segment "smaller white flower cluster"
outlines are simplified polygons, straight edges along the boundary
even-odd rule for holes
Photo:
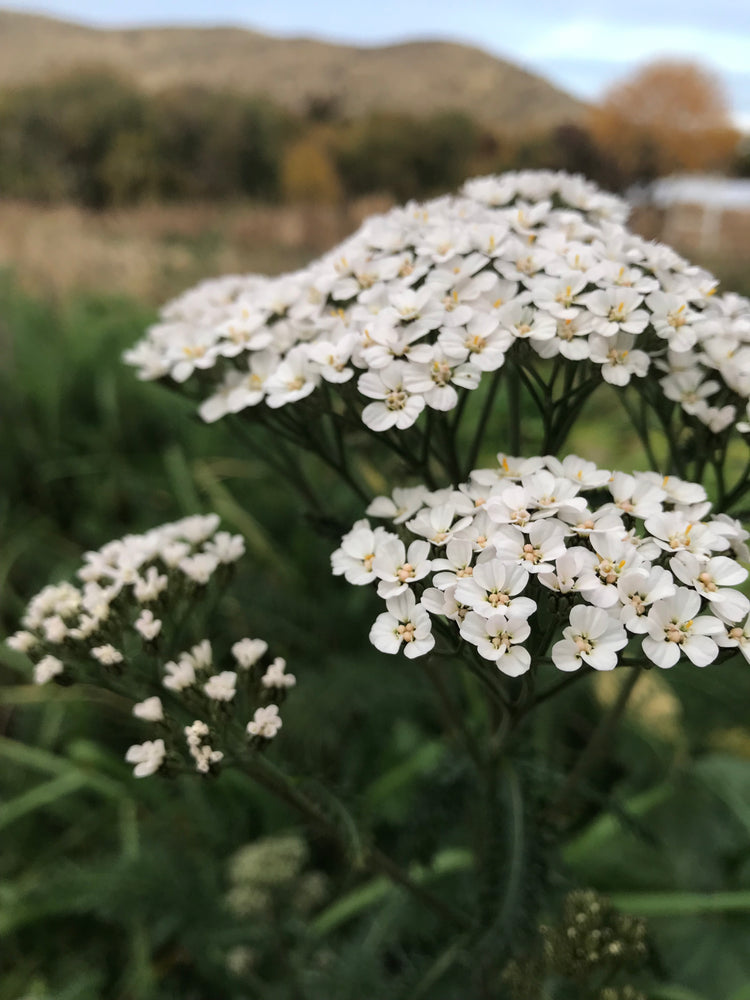
[[[527,171],[469,180],[458,195],[409,204],[369,220],[342,244],[300,272],[265,279],[256,275],[204,283],[167,307],[160,320],[125,357],[143,379],[169,378],[196,387],[202,419],[210,422],[263,403],[274,409],[301,401],[326,382],[337,387],[360,407],[362,422],[376,431],[411,427],[425,408],[448,411],[488,373],[500,370],[508,357],[523,356],[526,364],[551,359],[588,368],[590,373],[619,388],[654,371],[665,397],[716,434],[728,428],[750,396],[750,302],[736,295],[714,296],[717,280],[665,246],[649,243],[626,229],[627,205],[581,178],[561,173]]]
[[[225,755],[220,751],[212,749],[207,741],[210,735],[210,728],[206,723],[197,719],[193,724],[185,727],[184,732],[189,752],[195,763],[196,770],[202,773],[208,773],[212,765],[219,763]]]
[[[129,747],[125,760],[135,765],[135,775],[142,778],[158,771],[170,755],[179,762],[185,747],[195,769],[204,774],[223,759],[226,748],[236,745],[238,724],[255,742],[273,739],[281,725],[277,704],[265,705],[270,693],[282,698],[297,681],[280,656],[255,670],[269,649],[265,640],[246,637],[232,645],[232,669],[215,669],[212,645],[207,638],[168,659],[171,618],[184,615],[213,575],[244,553],[243,538],[219,530],[218,515],[188,517],[139,535],[129,535],[86,554],[79,572],[81,587],[66,582],[46,587],[30,601],[22,620],[23,628],[6,640],[11,648],[32,657],[34,682],[42,685],[66,674],[69,680],[83,679],[131,698],[136,691],[142,695],[132,709],[135,718],[160,728],[160,737]],[[195,721],[186,726],[182,720],[186,713]],[[213,748],[218,738],[225,750]],[[161,695],[151,693],[157,684]]]
[[[35,668],[35,681],[41,685],[62,672],[61,650],[82,652],[105,666],[115,667],[123,662],[123,652],[109,641],[116,631],[121,637],[131,632],[123,623],[132,619],[132,629],[144,643],[154,642],[162,631],[163,617],[174,603],[190,592],[191,588],[205,586],[220,567],[235,563],[244,553],[244,542],[241,536],[218,530],[219,516],[211,514],[188,517],[159,527],[140,535],[128,535],[84,556],[84,562],[77,574],[83,585],[78,587],[68,582],[47,586],[31,600],[22,619],[23,629],[6,640],[11,647],[32,656],[40,655]]]
[[[367,510],[369,516],[390,519],[395,531],[358,520],[332,556],[332,571],[354,585],[375,584],[388,609],[377,618],[369,637],[378,650],[417,658],[434,647],[433,616],[452,624],[461,638],[506,675],[519,676],[548,654],[558,670],[575,671],[585,664],[599,670],[613,670],[627,646],[638,661],[668,669],[684,657],[700,667],[712,663],[723,649],[737,647],[750,661],[750,600],[735,588],[748,577],[738,560],[750,558],[741,524],[725,515],[708,517],[710,506],[703,486],[652,473],[612,473],[578,457],[518,458],[500,454],[496,469],[474,470],[468,483],[431,492],[423,487],[395,490],[391,497],[378,497]]]
[[[232,739],[225,734],[232,724],[234,702],[242,702],[237,712],[242,715],[247,705],[248,688],[258,688],[260,694],[275,690],[280,696],[297,683],[295,675],[286,673],[286,661],[280,657],[275,658],[258,677],[250,677],[251,671],[267,651],[267,643],[260,639],[245,638],[232,645],[235,670],[214,670],[214,656],[211,642],[206,638],[164,665],[161,683],[168,691],[181,696],[181,701],[186,708],[201,709],[216,721],[213,729],[203,719],[196,719],[182,730],[189,754],[197,772],[207,773],[224,759],[224,752],[213,747],[211,742],[224,731],[224,742]],[[136,764],[135,776],[144,776],[156,772],[166,758],[167,749],[163,739],[132,746],[125,759]],[[256,708],[252,720],[245,725],[246,735],[265,741],[273,739],[282,725],[277,704],[267,704]],[[163,724],[170,728],[160,697],[152,696],[133,706],[133,715],[144,721]],[[216,711],[219,704],[223,710]]]

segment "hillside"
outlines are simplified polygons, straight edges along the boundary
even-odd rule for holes
[[[414,41],[382,47],[359,48],[306,39],[281,39],[238,28],[158,28],[103,30],[37,16],[0,10],[0,90],[57,76],[83,67],[106,66],[131,78],[148,92],[191,83],[246,94],[262,93],[293,111],[305,111],[313,101],[334,101],[340,114],[353,117],[372,110],[396,110],[421,115],[444,109],[462,110],[487,123],[511,130],[544,128],[580,119],[585,106],[543,79],[474,47],[440,41]]]

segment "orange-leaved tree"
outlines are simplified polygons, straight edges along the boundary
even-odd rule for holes
[[[617,166],[625,183],[680,171],[720,171],[726,169],[736,149],[738,134],[732,125],[728,104],[719,81],[712,73],[691,62],[659,61],[644,66],[632,76],[614,85],[606,94],[601,104],[592,110],[590,127],[593,138],[602,150]]]

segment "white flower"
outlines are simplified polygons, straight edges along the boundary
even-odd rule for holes
[[[100,646],[92,648],[90,652],[91,656],[103,665],[114,665],[123,662],[123,655],[110,644],[105,644]]]
[[[162,626],[161,620],[155,619],[153,614],[150,610],[144,609],[133,625],[146,641],[151,641],[160,633]]]
[[[10,648],[20,653],[27,653],[37,645],[38,641],[35,635],[31,632],[20,630],[7,638],[6,643]]]
[[[190,658],[196,670],[207,669],[211,666],[212,660],[212,649],[210,641],[207,638],[192,647],[189,653],[183,653],[182,656]]]
[[[253,720],[247,724],[246,730],[249,735],[256,736],[271,740],[282,726],[282,720],[279,715],[278,705],[271,704],[267,706],[258,708],[255,712]]]
[[[247,670],[254,666],[257,661],[264,655],[268,648],[268,643],[261,639],[245,638],[233,644],[231,651],[238,665],[242,669]]]
[[[181,691],[190,686],[194,683],[196,678],[194,666],[191,660],[184,656],[177,662],[171,661],[165,664],[164,670],[166,675],[162,682],[164,687],[174,691]]]
[[[643,378],[647,373],[650,362],[648,354],[643,351],[632,349],[636,339],[633,334],[621,333],[612,338],[593,334],[590,338],[590,360],[601,365],[602,377],[611,384],[620,387],[627,385],[632,375]]]
[[[334,552],[331,557],[332,571],[334,575],[344,575],[348,582],[355,585],[365,585],[375,579],[374,560],[385,544],[398,537],[377,526],[373,531],[368,520],[364,519],[356,522],[352,528],[342,539],[341,547]]]
[[[463,528],[469,525],[471,521],[471,517],[461,517],[456,522],[456,507],[454,503],[447,503],[421,510],[414,519],[407,522],[407,528],[413,533],[425,537],[436,546],[445,545]]]
[[[418,394],[413,396],[404,385],[404,377],[408,369],[406,363],[397,361],[380,370],[365,372],[358,380],[358,389],[364,396],[378,401],[367,405],[362,413],[362,419],[367,426],[376,431],[383,431],[393,427],[404,429],[414,423],[425,406],[424,397]]]
[[[365,511],[370,516],[390,519],[395,524],[400,524],[412,517],[420,508],[428,491],[422,485],[411,488],[405,488],[395,487],[390,497],[380,496],[373,499]],[[367,520],[357,523],[368,525]]]
[[[616,508],[623,512],[643,519],[662,512],[662,502],[666,496],[665,491],[653,483],[635,476],[620,472],[614,472],[609,487]]]
[[[234,697],[236,693],[236,686],[237,674],[233,671],[223,671],[218,674],[211,676],[203,686],[203,690],[206,695],[213,700],[220,701],[231,701]]]
[[[512,526],[501,526],[492,537],[491,541],[499,558],[516,562],[532,573],[551,572],[553,568],[552,562],[565,552],[565,528],[554,519],[534,521],[529,527],[527,534]]]
[[[683,583],[690,585],[711,603],[713,611],[727,621],[736,622],[747,616],[750,609],[750,603],[745,595],[731,588],[743,582],[747,577],[747,570],[732,559],[724,556],[719,556],[708,559],[700,559],[686,551],[679,551],[670,561],[670,567],[675,576]]]
[[[55,676],[63,672],[64,666],[61,660],[51,655],[46,655],[34,667],[33,679],[35,684],[40,685],[47,683]]]
[[[315,389],[320,379],[309,359],[307,345],[302,344],[292,349],[278,366],[275,372],[267,378],[265,385],[266,393],[266,404],[271,408],[278,408],[306,397]]]
[[[577,547],[569,549],[555,560],[555,573],[540,573],[537,578],[545,586],[561,594],[565,594],[581,590],[580,578],[587,564],[589,555],[588,550]]]
[[[217,533],[204,544],[204,552],[213,556],[221,563],[229,564],[238,560],[245,553],[245,544],[242,535],[233,535],[223,531]]]
[[[154,741],[147,741],[141,744],[133,745],[127,750],[125,759],[128,763],[135,764],[134,776],[139,778],[154,774],[162,765],[166,752],[165,744],[163,739],[158,739]]]
[[[718,654],[718,645],[711,635],[726,635],[725,629],[721,621],[709,615],[697,616],[701,606],[701,596],[689,588],[678,588],[674,596],[657,601],[652,606],[648,614],[648,634],[643,641],[643,650],[646,656],[659,667],[668,668],[676,664],[682,651],[697,666],[705,666],[713,661]]]
[[[481,656],[495,662],[499,670],[509,676],[518,676],[528,671],[530,664],[530,654],[524,647],[515,645],[523,642],[530,635],[530,627],[526,618],[496,614],[486,617],[470,611],[466,615],[460,626],[460,632],[463,637],[476,646]]]
[[[370,641],[381,652],[397,654],[403,642],[405,655],[411,659],[424,654],[433,648],[435,640],[431,633],[431,623],[429,615],[424,608],[416,604],[416,600],[411,589],[386,600],[387,612],[380,614],[370,630]]]
[[[383,543],[372,564],[374,574],[379,579],[378,596],[382,598],[392,597],[404,592],[410,584],[425,577],[430,570],[432,565],[429,556],[430,544],[426,541],[416,540],[410,544],[408,552],[400,539],[392,538]]]
[[[192,724],[184,728],[184,732],[189,748],[198,747],[210,733],[209,727],[203,720],[195,720]]]
[[[447,587],[455,584],[460,580],[473,575],[473,568],[472,563],[474,552],[471,541],[454,539],[445,546],[445,557],[432,560],[432,568],[435,573],[433,580],[436,587],[443,590]]]
[[[529,581],[529,572],[522,566],[510,564],[498,558],[480,560],[475,567],[472,576],[458,581],[455,592],[456,600],[486,618],[501,612],[507,616],[526,620],[536,609],[536,604],[531,598],[515,596],[523,591]]]
[[[292,674],[285,673],[286,667],[286,662],[282,657],[277,657],[268,667],[261,680],[262,685],[266,688],[290,688],[296,684],[296,677]]]
[[[157,696],[152,696],[134,705],[132,711],[134,716],[145,721],[154,722],[162,721],[164,717],[163,708],[160,698]]]
[[[675,552],[686,550],[698,556],[707,556],[712,549],[722,549],[728,547],[727,541],[706,523],[692,521],[681,511],[669,511],[651,516],[645,520],[645,528],[653,538],[658,547],[668,552]]]
[[[737,647],[746,660],[750,663],[750,616],[748,616],[743,625],[736,625],[726,630],[726,636],[718,633],[713,636],[714,640],[719,647]]]
[[[168,576],[160,574],[155,566],[149,566],[143,578],[138,578],[133,585],[133,592],[136,599],[139,603],[149,603],[157,600],[159,596],[168,586]]]
[[[675,582],[671,574],[666,570],[657,566],[649,568],[642,566],[624,571],[617,581],[617,591],[622,606],[619,612],[619,619],[631,633],[645,633],[649,630],[648,607],[656,601],[673,596],[676,592]]]
[[[629,288],[609,288],[586,293],[580,297],[580,301],[596,316],[600,317],[597,327],[599,333],[606,337],[611,337],[621,331],[626,333],[639,334],[646,328],[650,316],[645,310],[638,308],[643,301],[643,296]]]
[[[68,634],[68,628],[63,619],[58,615],[54,615],[44,619],[42,626],[44,633],[45,640],[51,643],[58,644],[62,643]]]
[[[603,609],[584,605],[577,605],[570,610],[570,625],[563,630],[564,638],[553,645],[551,653],[552,659],[557,668],[564,671],[574,671],[579,669],[584,662],[598,670],[613,670],[617,663],[617,652],[627,644],[627,636],[624,628]]]
[[[178,564],[180,570],[192,580],[200,585],[205,585],[217,568],[219,564],[219,560],[215,555],[204,552],[182,558]]]

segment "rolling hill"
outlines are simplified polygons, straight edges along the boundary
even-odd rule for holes
[[[486,123],[509,130],[541,129],[581,119],[586,106],[540,77],[471,46],[441,41],[413,41],[381,47],[360,48],[301,38],[278,38],[239,28],[144,28],[105,30],[43,17],[0,10],[0,90],[60,76],[81,68],[106,67],[126,76],[148,92],[189,84],[248,94],[265,94],[276,103],[302,113],[314,103],[333,103],[340,115],[355,117],[372,110],[390,110],[422,115],[445,109],[461,110]]]

